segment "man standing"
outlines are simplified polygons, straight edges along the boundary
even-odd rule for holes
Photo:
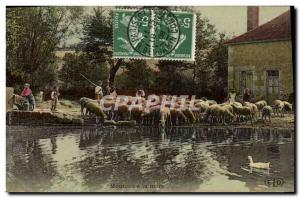
[[[247,87],[244,92],[243,98],[243,102],[251,102],[251,93],[249,89]]]
[[[59,90],[59,88],[55,86],[54,85],[53,90],[51,93],[51,101],[52,99],[51,104],[51,111],[55,111],[56,109],[57,104],[59,95],[60,95]]]
[[[98,85],[96,85],[95,90],[95,98],[98,102],[102,99],[103,95],[102,86],[101,88],[102,82],[100,81],[98,81]]]
[[[138,89],[136,93],[136,97],[145,97],[145,93],[143,89]]]
[[[111,91],[110,82],[108,79],[107,82],[105,91],[105,95],[110,95]]]

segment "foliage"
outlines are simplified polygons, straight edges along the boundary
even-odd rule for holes
[[[127,90],[136,90],[141,88],[144,89],[150,89],[154,85],[154,81],[155,77],[153,72],[151,68],[150,68],[145,60],[135,60],[128,62],[124,65],[126,65],[125,70],[121,75],[117,77],[117,83],[118,81],[117,88],[120,90],[124,89]]]
[[[104,63],[106,62],[98,63],[90,59],[89,55],[85,53],[77,53],[75,54],[67,53],[64,58],[64,63],[62,68],[59,73],[60,80],[61,79],[64,83],[64,88],[68,88],[81,86],[82,87],[88,86],[92,85],[79,74],[82,74],[92,81],[92,82],[96,83],[99,81],[104,81],[106,78],[108,74],[108,66]]]
[[[111,87],[114,83],[115,76],[119,68],[123,65],[123,59],[113,60],[112,57],[112,33],[113,29],[112,24],[112,10],[101,9],[103,7],[98,7],[93,9],[93,15],[86,16],[83,21],[82,26],[83,24],[83,36],[82,41],[79,46],[81,50],[89,56],[92,61],[99,63],[107,62],[109,65],[109,73],[107,77],[110,81]]]
[[[159,74],[158,83],[165,92],[175,92],[184,94],[185,93],[195,94],[202,97],[203,95],[219,99],[224,98],[227,86],[227,48],[224,44],[225,39],[229,39],[222,33],[217,35],[215,27],[209,23],[208,19],[202,17],[200,13],[197,13],[196,36],[196,41],[195,62],[185,62],[159,61],[158,66],[161,72]]]
[[[121,75],[117,76],[115,86],[120,90],[131,90],[141,87],[161,93],[180,94],[190,94],[205,95],[209,97],[221,96],[225,98],[225,92],[227,84],[227,48],[223,43],[226,38],[225,34],[217,34],[214,26],[206,18],[202,17],[200,13],[197,13],[196,36],[196,58],[195,62],[177,61],[160,61],[156,64],[160,72],[154,71],[149,67],[149,61],[125,60],[119,59],[116,61],[112,61],[112,12],[109,10],[104,10],[101,8],[95,8],[92,15],[86,16],[83,21],[83,35],[82,40],[79,46],[80,53],[83,54],[81,58],[73,56],[69,58],[74,58],[73,64],[77,64],[78,69],[84,65],[85,71],[88,76],[92,75],[93,70],[85,69],[95,64],[99,64],[99,66],[108,66],[108,72],[106,73],[99,68],[99,72],[96,72],[98,76],[96,79],[105,79],[106,74],[112,85],[116,74],[121,67],[124,71]],[[80,77],[77,79],[69,79],[75,85],[79,83]],[[182,8],[174,7],[175,10],[182,9],[191,12],[190,8]],[[65,63],[64,67],[68,66]],[[68,62],[72,62],[70,59]]]
[[[159,92],[161,92],[171,94],[188,94],[189,91],[191,91],[192,85],[192,79],[189,74],[185,74],[184,71],[188,70],[188,68],[192,67],[188,63],[180,61],[159,61],[157,65],[158,65],[160,71],[156,80],[157,88],[159,88]]]
[[[136,89],[142,87],[147,90],[152,90],[158,93],[181,94],[195,94],[214,98],[218,96],[225,97],[225,92],[227,85],[227,47],[223,44],[227,38],[225,34],[217,34],[215,27],[197,12],[196,37],[196,58],[195,62],[177,61],[158,61],[157,66],[159,70],[150,68],[149,61],[112,59],[112,11],[98,7],[94,8],[92,14],[82,17],[82,7],[17,7],[7,8],[7,86],[21,85],[25,82],[29,82],[34,89],[41,88],[61,80],[65,88],[71,89],[78,86],[85,87],[92,86],[89,82],[83,79],[80,73],[85,75],[94,82],[110,80],[110,85],[114,84],[115,76],[121,67],[124,71],[116,79],[116,88],[124,90]],[[75,32],[79,19],[83,28],[81,41],[76,47],[76,53],[65,54],[63,67],[58,73],[55,52],[56,48],[63,43],[64,39],[71,35]],[[171,9],[191,11],[190,7],[172,7]]]
[[[41,88],[56,81],[56,69],[55,62],[56,58],[54,52],[63,39],[73,33],[71,29],[72,25],[74,25],[80,17],[82,8],[78,7],[58,7],[53,6],[49,7],[7,7],[6,33],[7,31],[6,40],[7,48],[6,52],[7,64],[7,86],[19,86],[26,82],[30,82],[32,89]]]

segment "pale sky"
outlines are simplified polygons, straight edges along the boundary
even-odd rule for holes
[[[202,16],[208,18],[211,24],[215,25],[218,32],[224,32],[228,34],[226,35],[233,36],[237,36],[245,32],[247,28],[247,6],[200,6],[195,8],[195,10],[202,12]],[[287,5],[286,7],[280,6],[259,6],[259,25],[263,24],[278,16],[288,10],[290,9]],[[67,39],[66,43],[69,44],[78,43],[80,35],[76,35],[71,38]],[[85,13],[88,14],[92,11],[92,7],[85,7]],[[108,7],[111,8],[113,7]]]
[[[219,6],[221,7],[206,6],[196,7],[196,10],[200,11],[205,17],[209,19],[210,23],[214,25],[219,32],[225,32],[231,35],[237,36],[241,34],[246,32],[247,28],[247,6]],[[275,6],[260,6],[259,9],[259,25],[263,24],[269,21],[290,9],[289,7]]]

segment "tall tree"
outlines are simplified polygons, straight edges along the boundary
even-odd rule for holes
[[[99,7],[93,9],[93,15],[86,16],[83,22],[83,36],[81,44],[81,49],[89,55],[90,59],[100,64],[101,63],[105,62],[109,63],[109,74],[108,79],[111,87],[114,83],[116,74],[120,67],[124,64],[122,59],[118,59],[116,60],[112,59],[112,36],[113,26],[112,28],[113,23],[112,18],[113,14],[112,10],[104,9]]]
[[[55,73],[56,66],[54,65],[56,58],[54,53],[56,49],[66,36],[68,36],[73,33],[71,27],[77,23],[82,13],[82,8],[78,7],[61,7],[51,6],[49,7],[7,7],[7,13],[6,29],[7,35],[7,86],[16,86],[21,84],[19,83],[29,82],[33,88],[38,88],[50,83],[56,79]]]

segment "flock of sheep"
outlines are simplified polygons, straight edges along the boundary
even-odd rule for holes
[[[292,111],[292,104],[286,101],[275,100],[272,107],[268,105],[266,101],[262,100],[255,103],[246,102],[242,103],[236,102],[231,103],[227,102],[219,104],[213,100],[207,100],[206,98],[196,99],[187,99],[183,100],[177,99],[173,100],[171,96],[161,97],[163,96],[155,96],[159,99],[154,103],[153,97],[149,99],[139,98],[139,103],[135,103],[137,98],[136,97],[126,96],[127,98],[122,100],[114,98],[103,99],[98,101],[83,97],[79,102],[81,106],[81,114],[84,118],[89,115],[95,115],[98,119],[100,118],[102,122],[106,120],[113,120],[117,121],[124,120],[136,120],[139,124],[159,126],[162,127],[174,125],[191,124],[198,122],[209,123],[218,123],[249,122],[257,121],[261,115],[261,117],[264,122],[268,118],[270,122],[272,113],[282,116],[286,113]]]

